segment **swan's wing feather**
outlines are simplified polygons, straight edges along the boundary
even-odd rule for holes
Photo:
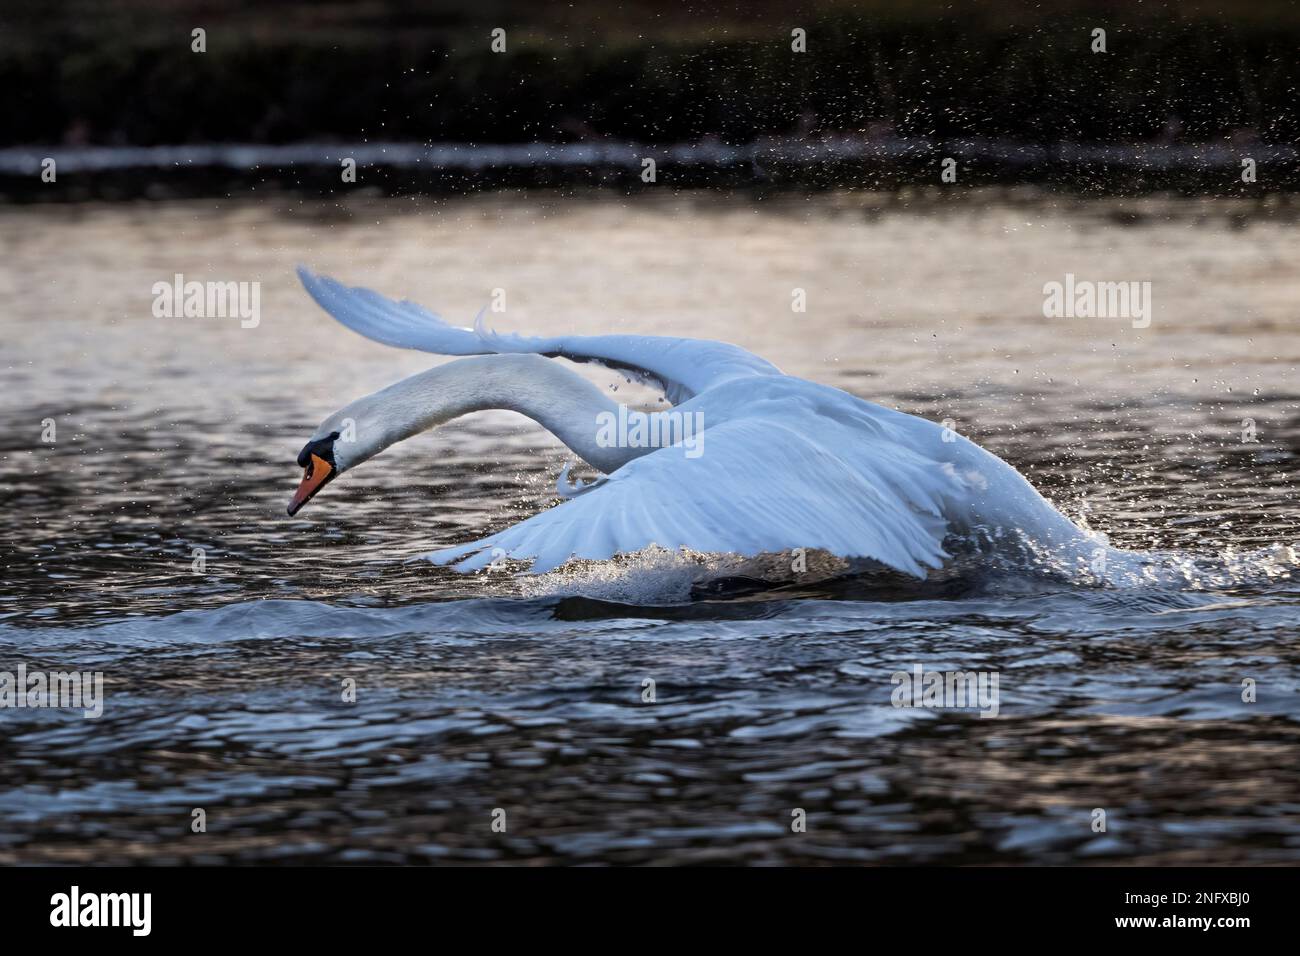
[[[536,337],[491,332],[479,318],[474,329],[453,327],[416,303],[393,300],[366,288],[348,287],[328,277],[317,275],[300,266],[297,271],[304,286],[317,303],[339,322],[362,335],[388,345],[446,355],[467,355],[516,352],[535,353],[582,362],[594,362],[659,382],[674,405],[728,379],[745,376],[780,374],[778,369],[765,360],[731,344],[716,341],[656,336],[620,335]]]
[[[699,458],[687,458],[683,446],[664,448],[632,461],[583,494],[489,537],[425,556],[437,563],[457,562],[458,571],[476,570],[499,558],[533,559],[532,572],[546,572],[573,558],[600,560],[656,545],[672,550],[749,555],[784,552],[799,548],[824,550],[845,557],[866,557],[915,576],[942,565],[945,501],[963,493],[960,480],[949,467],[900,447],[887,436],[863,436],[836,424],[733,420],[707,429]]]

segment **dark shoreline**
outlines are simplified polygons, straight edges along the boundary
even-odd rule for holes
[[[1293,147],[1244,142],[1211,144],[1054,144],[1049,146],[980,140],[938,141],[864,136],[801,140],[774,137],[736,147],[715,141],[666,147],[620,142],[485,145],[463,144],[217,144],[159,147],[16,147],[0,150],[0,201],[29,202],[202,197],[268,190],[326,197],[361,190],[390,194],[443,194],[504,188],[573,188],[597,186],[632,192],[666,187],[772,190],[866,189],[887,191],[915,185],[958,191],[973,187],[1018,184],[1078,195],[1139,195],[1165,191],[1194,195],[1249,197],[1300,191],[1300,151]],[[1256,182],[1243,183],[1240,164],[1248,157],[1256,163]],[[343,159],[356,162],[355,181],[343,181]],[[944,181],[942,162],[953,158],[956,181]],[[42,163],[54,159],[55,181],[42,180]],[[653,180],[647,178],[646,160],[654,160]]]
[[[870,142],[1008,142],[1041,151],[1053,144],[1156,144],[1195,151],[1199,144],[1300,143],[1300,16],[1284,4],[1214,16],[1199,6],[1168,5],[1152,14],[1106,5],[1064,1],[1045,11],[1005,2],[959,6],[866,2],[849,7],[824,2],[797,13],[761,3],[751,19],[702,15],[642,33],[637,4],[572,27],[559,14],[506,3],[488,14],[446,4],[407,4],[385,0],[368,17],[335,4],[277,3],[278,15],[239,0],[221,8],[134,0],[110,9],[71,4],[85,13],[0,14],[0,147],[28,144],[143,146],[208,144],[397,143],[721,143],[738,149],[775,137],[809,143],[854,137]],[[489,30],[498,20],[510,27],[506,52],[491,52]],[[198,23],[207,30],[205,53],[192,52],[189,31]],[[807,52],[791,51],[791,24],[807,31]],[[1106,53],[1091,51],[1097,28],[1106,29]]]

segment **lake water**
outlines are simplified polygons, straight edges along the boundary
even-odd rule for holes
[[[1006,190],[946,203],[921,195],[638,196],[503,193],[451,199],[374,197],[0,207],[0,671],[102,671],[103,717],[56,709],[0,709],[0,862],[1289,863],[1300,861],[1300,733],[1296,491],[1300,445],[1300,240],[1293,206],[1206,200],[1067,200]],[[691,335],[735,341],[791,372],[953,426],[1015,465],[1062,509],[1125,547],[1176,552],[1186,559],[1183,585],[1113,590],[974,559],[917,583],[882,574],[730,581],[725,561],[647,555],[530,578],[496,570],[464,575],[406,558],[489,532],[550,505],[565,449],[511,413],[477,414],[395,447],[333,484],[294,519],[283,512],[301,473],[294,458],[318,422],[345,402],[440,360],[367,342],[328,319],[297,285],[296,263],[468,320],[503,289],[502,331]],[[997,672],[999,715],[891,706],[892,674],[914,668]],[[1079,279],[1151,281],[1152,320],[1043,318],[1043,283]],[[154,317],[152,286],[185,279],[260,282],[260,320]],[[582,374],[647,403],[650,391],[584,366]]]

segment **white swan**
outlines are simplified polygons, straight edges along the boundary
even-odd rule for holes
[[[533,573],[552,570],[573,558],[602,559],[651,547],[746,556],[817,548],[845,558],[868,558],[920,578],[944,564],[944,536],[977,532],[1014,535],[1061,566],[1095,571],[1119,553],[1057,511],[1013,467],[958,434],[931,422],[866,402],[838,389],[787,376],[766,361],[733,345],[714,341],[635,335],[532,337],[493,334],[478,321],[474,329],[454,328],[414,303],[394,301],[368,289],[351,288],[299,268],[304,287],[325,310],[354,331],[385,344],[466,358],[421,372],[353,402],[325,419],[298,457],[306,473],[288,509],[292,516],[330,481],[398,441],[476,410],[496,408],[518,411],[541,424],[604,477],[588,487],[566,486],[567,468],[559,483],[564,502],[487,538],[433,552],[429,559],[471,571],[502,557],[531,560]],[[629,414],[595,386],[555,361],[555,357],[607,365],[660,385],[674,408],[634,419],[642,438],[618,430]],[[661,427],[679,442],[669,447],[644,447],[646,435]]]

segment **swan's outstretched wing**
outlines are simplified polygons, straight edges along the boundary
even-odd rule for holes
[[[654,336],[622,335],[537,337],[492,333],[479,320],[473,329],[454,327],[412,301],[395,301],[366,288],[348,287],[299,266],[300,280],[317,303],[338,321],[362,335],[388,345],[447,355],[467,355],[516,352],[535,353],[582,362],[594,362],[659,381],[671,403],[680,403],[719,383],[742,376],[779,374],[779,370],[765,360],[731,344],[716,341]]]
[[[672,550],[749,555],[784,552],[798,548],[821,549],[845,557],[868,557],[915,576],[924,576],[926,567],[939,568],[944,557],[945,503],[965,493],[962,482],[951,468],[904,448],[887,435],[854,434],[838,426],[797,421],[783,422],[760,418],[728,421],[706,430],[700,457],[688,458],[682,445],[664,448],[634,460],[574,498],[489,537],[426,555],[438,564],[458,561],[457,570],[480,569],[497,558],[534,559],[533,573],[551,570],[573,557],[599,560],[657,545]]]

